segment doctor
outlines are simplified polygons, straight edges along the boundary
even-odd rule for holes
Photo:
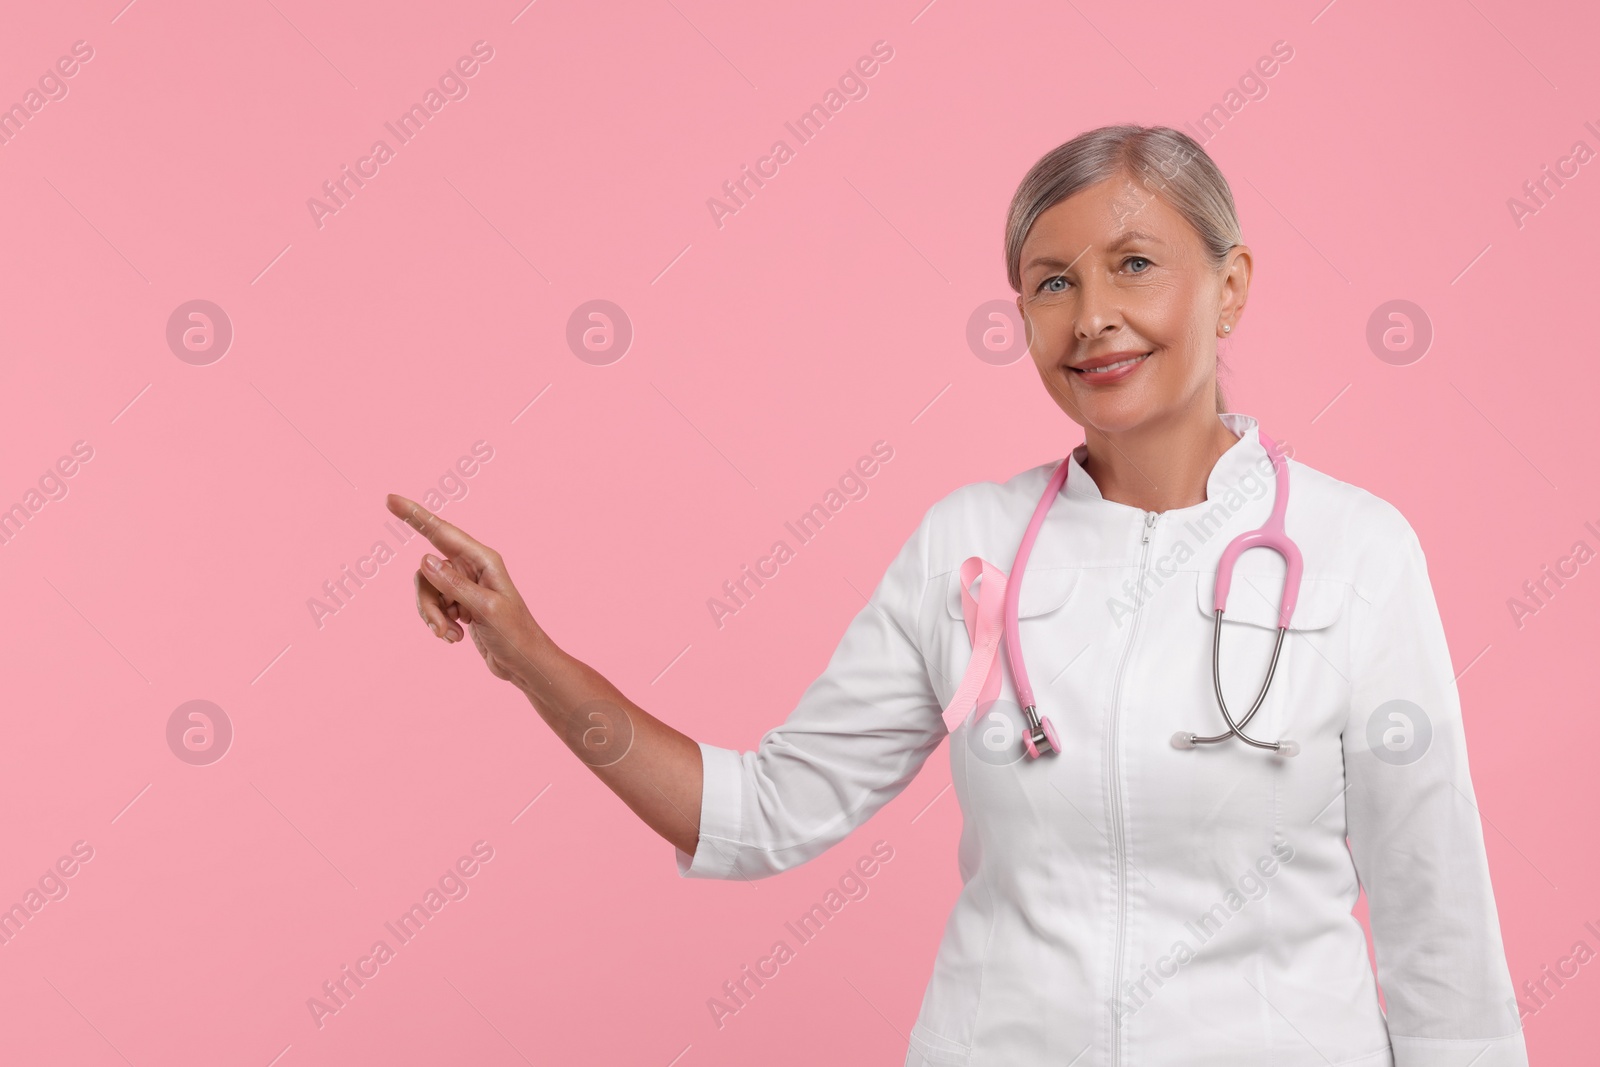
[[[698,743],[654,718],[552,642],[530,615],[497,553],[398,495],[387,502],[449,558],[426,556],[417,576],[418,612],[443,641],[470,635],[492,673],[519,686],[556,733],[648,824],[676,846],[681,876],[728,879],[769,877],[817,857],[896,797],[943,742],[965,821],[957,856],[964,885],[948,918],[905,1064],[1108,1067],[1521,1067],[1527,1060],[1501,939],[1448,648],[1417,534],[1389,502],[1284,456],[1250,416],[1224,411],[1215,342],[1238,332],[1253,269],[1226,181],[1198,144],[1178,130],[1120,125],[1088,131],[1043,156],[1024,178],[1009,209],[1004,254],[1043,387],[1086,438],[1069,453],[1007,479],[960,486],[930,507],[793,712],[747,752]],[[1265,547],[1237,555],[1218,622],[1218,569],[1229,543],[1278,519],[1304,570]],[[984,670],[978,650],[995,641],[1004,585],[1014,593],[1014,636],[1036,711],[1017,707],[1017,663],[1003,652]],[[1365,886],[1384,1011],[1353,906]],[[1036,528],[1021,574],[1009,574],[1030,524]]]

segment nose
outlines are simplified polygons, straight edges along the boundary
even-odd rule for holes
[[[1084,342],[1090,342],[1099,337],[1116,331],[1121,323],[1120,312],[1116,304],[1115,295],[1107,285],[1094,277],[1085,277],[1080,281],[1074,323],[1074,332],[1077,339]]]

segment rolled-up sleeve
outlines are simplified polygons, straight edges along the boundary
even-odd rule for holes
[[[1368,582],[1353,637],[1352,702],[1344,737],[1347,832],[1359,879],[1367,894],[1378,981],[1382,987],[1395,1067],[1526,1067],[1527,1056],[1501,936],[1478,807],[1470,775],[1460,703],[1449,650],[1420,542],[1411,526],[1394,511],[1386,514],[1383,559]]]
[[[774,875],[818,856],[872,816],[908,784],[947,733],[921,647],[922,610],[929,582],[929,539],[938,504],[932,506],[900,550],[865,605],[852,619],[821,675],[808,686],[785,722],[766,731],[753,752],[699,743],[703,765],[700,831],[694,856],[675,848],[679,874],[684,877],[752,879]]]

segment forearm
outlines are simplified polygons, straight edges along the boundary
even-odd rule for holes
[[[597,671],[561,650],[542,631],[520,644],[527,661],[513,679],[555,734],[652,829],[685,853],[694,855],[698,844],[702,789],[701,755],[696,741],[638,707]]]

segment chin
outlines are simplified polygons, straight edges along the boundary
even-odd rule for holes
[[[1159,405],[1152,403],[1148,396],[1133,392],[1095,393],[1086,396],[1087,389],[1079,388],[1068,393],[1079,413],[1074,420],[1087,427],[1091,426],[1101,432],[1115,434],[1133,430],[1160,414]]]

